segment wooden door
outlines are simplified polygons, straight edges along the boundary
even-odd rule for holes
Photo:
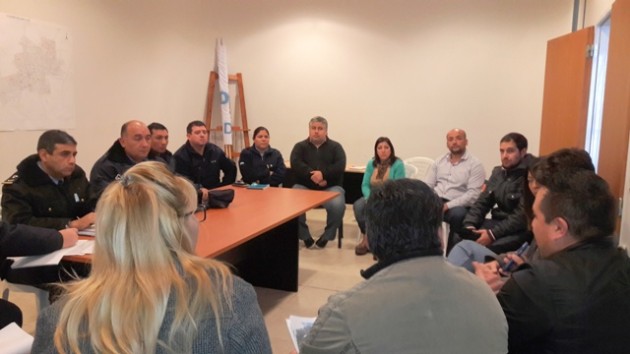
[[[548,41],[545,74],[539,155],[545,155],[561,148],[570,147],[584,148],[588,113],[588,104],[592,62],[592,55],[588,54],[594,39],[594,27],[590,27]]]
[[[630,127],[630,0],[616,0],[612,6],[609,49],[604,99],[602,129],[598,172],[609,184],[614,195],[619,198],[623,197],[626,166],[628,154],[628,147]]]

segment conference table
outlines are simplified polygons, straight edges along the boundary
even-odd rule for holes
[[[196,254],[203,257],[210,257],[227,262],[233,266],[236,273],[252,285],[296,292],[298,287],[299,246],[298,237],[298,216],[334,198],[338,193],[332,192],[290,189],[284,188],[268,188],[261,190],[256,190],[239,187],[227,187],[235,190],[234,201],[226,209],[207,209],[207,219],[199,224],[199,230]],[[91,262],[91,255],[64,257],[64,261]]]

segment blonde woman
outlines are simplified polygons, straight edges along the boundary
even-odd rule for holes
[[[233,276],[225,265],[213,260],[194,256],[199,221],[196,217],[197,196],[193,186],[188,181],[169,172],[165,165],[155,162],[144,162],[131,168],[117,181],[108,186],[97,204],[96,238],[91,273],[88,278],[66,285],[67,294],[41,314],[38,320],[33,349],[35,353],[271,353],[269,339],[253,288],[238,277]]]

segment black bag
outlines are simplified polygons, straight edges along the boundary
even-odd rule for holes
[[[209,196],[208,204],[205,208],[227,208],[234,198],[235,193],[233,189],[224,189],[220,190],[211,190],[208,192]]]

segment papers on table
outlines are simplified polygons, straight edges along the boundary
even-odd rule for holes
[[[346,168],[350,171],[365,172],[366,168],[366,166],[365,165],[361,166],[357,165],[351,165]]]
[[[26,332],[15,323],[11,323],[0,330],[0,351],[5,354],[19,354],[30,353],[33,342],[33,337]]]
[[[291,315],[286,321],[291,338],[295,348],[299,354],[299,348],[302,342],[306,337],[309,332],[315,321],[316,317],[305,317],[295,316]]]
[[[93,224],[89,227],[85,229],[78,230],[78,234],[84,236],[95,236],[96,232],[95,227]]]
[[[59,264],[63,256],[93,254],[94,240],[79,240],[75,246],[68,248],[58,250],[48,254],[35,256],[19,257],[10,257],[10,259],[15,260],[11,266],[12,269],[44,266],[55,265]]]

